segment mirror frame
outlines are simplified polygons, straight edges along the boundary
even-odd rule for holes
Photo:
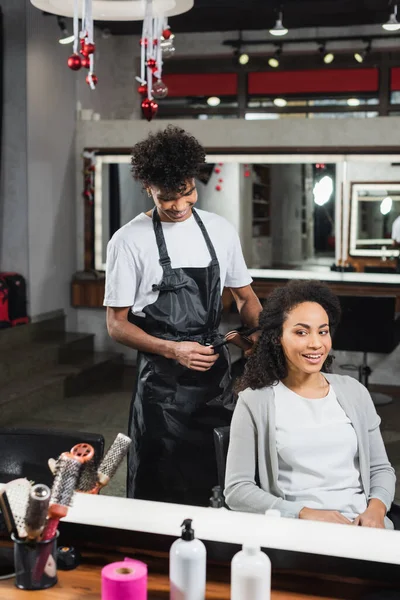
[[[400,255],[400,251],[391,246],[385,250],[380,249],[356,248],[360,243],[379,244],[383,246],[389,246],[390,239],[377,239],[357,240],[358,222],[358,192],[362,190],[379,190],[386,186],[388,189],[400,192],[400,182],[351,182],[351,205],[349,231],[349,255],[354,256],[392,258]]]

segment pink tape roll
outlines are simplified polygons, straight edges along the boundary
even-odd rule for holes
[[[147,600],[147,565],[143,562],[132,559],[125,559],[125,561],[116,562],[106,565],[102,570],[102,594],[101,596],[102,600]]]

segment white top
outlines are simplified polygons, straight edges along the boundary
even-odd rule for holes
[[[159,255],[151,217],[141,213],[115,233],[108,244],[107,253],[106,280],[104,306],[123,307],[131,306],[134,314],[143,316],[142,308],[157,301],[159,292],[152,292],[152,285],[161,283],[162,269],[159,263]],[[234,227],[226,220],[216,214],[196,209],[213,243],[220,266],[221,294],[224,286],[236,288],[248,285],[252,282],[244,260],[238,235]],[[212,261],[204,237],[192,214],[188,219],[182,222],[161,222],[167,248],[171,261],[172,268],[185,267],[205,267]]]
[[[392,231],[391,238],[396,242],[400,243],[400,214],[394,221],[392,225]]]
[[[279,468],[278,483],[285,496],[285,500],[303,502],[306,507],[310,508],[339,511],[348,518],[353,519],[367,508],[366,498],[361,485],[359,466],[357,437],[351,422],[338,402],[334,391],[331,385],[327,397],[319,399],[303,398],[280,382],[274,389],[276,413],[276,438]]]

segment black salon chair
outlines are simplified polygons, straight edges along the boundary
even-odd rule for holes
[[[98,434],[83,432],[48,429],[34,429],[0,428],[0,482],[4,483],[17,478],[24,477],[36,483],[41,483],[52,486],[53,478],[48,466],[48,458],[57,458],[63,451],[68,451],[76,444],[85,442],[93,446],[95,453],[96,460],[100,460],[104,453],[104,437]]]
[[[369,377],[372,371],[368,364],[367,353],[391,353],[396,347],[399,341],[400,319],[396,314],[396,296],[339,296],[342,312],[342,318],[333,339],[333,349],[338,350],[360,352],[363,356],[361,365],[340,365],[344,369],[358,371],[359,381],[368,388]],[[384,394],[370,393],[375,405],[389,404],[393,400]]]
[[[229,446],[230,430],[229,425],[224,427],[214,429],[214,440],[216,456],[218,477],[218,484],[224,491],[225,483],[226,461]],[[400,506],[394,503],[393,503],[390,510],[387,515],[389,519],[393,522],[395,530],[400,530]]]

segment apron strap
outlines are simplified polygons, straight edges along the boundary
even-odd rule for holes
[[[206,229],[200,217],[197,212],[194,208],[192,208],[192,212],[195,219],[197,223],[201,230],[205,240],[213,262],[218,262],[217,256],[213,245]]]
[[[159,262],[163,269],[167,268],[168,270],[171,266],[171,261],[167,249],[160,219],[156,207],[154,207],[152,216],[153,226],[156,238],[156,241],[159,253]]]

